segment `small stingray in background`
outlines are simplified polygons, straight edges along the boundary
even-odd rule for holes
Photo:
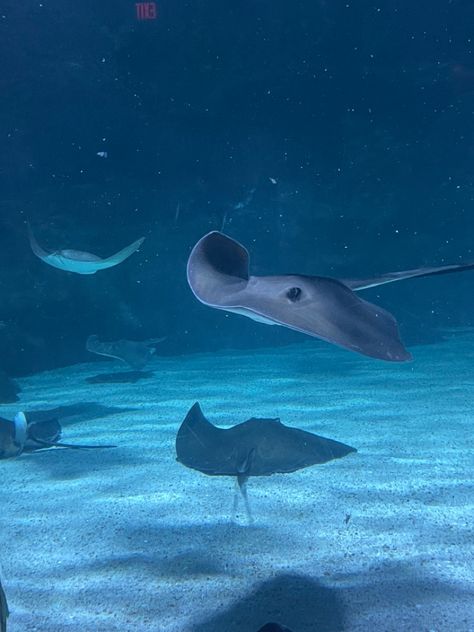
[[[95,274],[97,271],[109,268],[117,265],[121,263],[139,249],[145,238],[142,237],[113,255],[104,259],[91,253],[69,249],[65,249],[52,252],[45,251],[37,242],[29,225],[28,226],[28,232],[30,244],[33,252],[36,256],[46,263],[56,268],[67,271],[85,275]]]
[[[197,401],[188,412],[178,431],[176,439],[176,448],[177,460],[187,467],[209,475],[235,476],[243,497],[249,519],[251,515],[246,492],[246,482],[250,476],[266,476],[276,473],[287,473],[342,457],[352,452],[356,452],[356,449],[340,442],[282,424],[279,419],[266,419],[252,418],[242,423],[227,429],[219,428],[210,423],[204,416]],[[234,504],[234,511],[237,509],[237,495]]]
[[[86,342],[86,348],[89,352],[121,360],[137,371],[144,368],[156,351],[154,346],[165,339],[165,337],[150,339],[143,341],[137,341],[121,340],[109,342],[100,342],[97,335],[90,335]]]
[[[0,370],[0,403],[11,403],[19,400],[18,394],[21,390],[17,383],[13,380],[2,370]]]
[[[95,445],[71,444],[60,442],[62,431],[61,426],[57,419],[47,419],[40,421],[28,421],[24,412],[18,412],[13,421],[0,418],[0,459],[12,458],[18,456],[24,452],[31,452],[47,448],[93,449],[117,447],[113,445]]]
[[[271,622],[266,624],[257,631],[259,632],[293,632],[288,628],[278,623]]]
[[[400,339],[396,320],[389,312],[358,297],[355,291],[412,278],[460,272],[474,268],[474,263],[465,263],[436,267],[427,267],[386,274],[366,279],[336,279],[328,277],[291,274],[267,276],[253,276],[249,274],[249,253],[241,244],[224,234],[214,230],[201,238],[193,248],[188,260],[187,269],[188,284],[198,300],[208,306],[243,315],[261,323],[283,326],[313,336],[355,352],[385,361],[400,362],[410,360],[411,356]]]
[[[9,611],[5,593],[0,579],[0,632],[6,632],[7,628],[7,619],[9,616]]]
[[[86,382],[93,384],[127,383],[136,383],[140,380],[153,378],[155,372],[149,371],[127,371],[129,372],[109,373],[100,374],[86,378]]]

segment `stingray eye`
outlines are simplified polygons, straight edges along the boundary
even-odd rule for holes
[[[297,287],[292,287],[287,291],[286,295],[288,299],[292,302],[296,302],[301,299],[302,292],[301,288]]]

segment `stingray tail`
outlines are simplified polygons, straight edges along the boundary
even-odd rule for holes
[[[103,445],[95,445],[75,444],[71,444],[59,442],[52,442],[41,439],[34,436],[29,437],[37,443],[46,448],[51,448],[56,447],[72,449],[94,449],[111,448],[115,448],[118,446],[114,445],[105,444]]]
[[[247,491],[247,482],[249,477],[246,475],[237,475],[237,482],[239,491],[238,493],[237,489],[234,496],[233,513],[235,519],[237,515],[239,496],[239,492],[243,500],[246,514],[249,524],[253,524],[254,520],[248,498]]]

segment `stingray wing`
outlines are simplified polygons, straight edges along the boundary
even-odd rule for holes
[[[388,311],[360,298],[342,283],[326,277],[308,277],[293,275],[268,277],[252,277],[246,287],[240,294],[236,309],[231,305],[229,310],[244,314],[248,309],[256,320],[269,321],[324,340],[352,351],[378,359],[397,362],[410,360],[411,356],[401,341],[396,320]]]
[[[418,278],[437,275],[442,275],[470,270],[474,268],[474,263],[462,263],[436,267],[424,267],[405,271],[393,272],[384,274],[377,277],[362,279],[341,279],[341,282],[353,290],[361,290],[385,284],[414,278]]]
[[[240,447],[241,453],[252,452],[252,458],[247,472],[248,476],[263,476],[275,473],[290,473],[313,465],[325,463],[331,460],[339,458],[357,450],[343,443],[296,428],[286,426],[276,419],[259,419],[253,418],[232,428],[228,431],[236,445]]]
[[[29,240],[31,248],[34,254],[38,257],[43,260],[48,257],[51,253],[46,251],[40,246],[35,237],[32,231],[30,224],[28,222],[27,227]]]
[[[209,475],[229,475],[234,476],[238,475],[238,466],[232,443],[228,438],[228,430],[217,428],[205,418],[197,401],[188,412],[179,429],[176,438],[176,450],[177,460],[187,467]]]
[[[145,238],[142,237],[113,255],[107,258],[101,260],[95,264],[96,270],[100,270],[108,268],[115,266],[119,264],[129,257],[140,248]]]

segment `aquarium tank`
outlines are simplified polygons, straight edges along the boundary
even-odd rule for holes
[[[272,0],[1,0],[0,5],[0,285],[0,632],[474,632],[474,434],[472,421],[474,342],[474,5],[470,0]]]

